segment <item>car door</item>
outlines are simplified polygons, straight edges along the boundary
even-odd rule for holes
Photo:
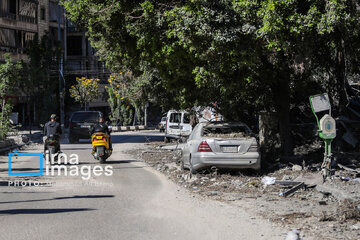
[[[186,142],[182,152],[184,161],[184,165],[189,166],[189,157],[192,152],[194,148],[194,141],[196,141],[197,130],[199,129],[199,124],[198,124],[191,133],[187,141]]]
[[[181,130],[180,129],[182,114],[181,112],[171,112],[168,119],[167,126],[167,134],[169,135],[180,136],[181,132],[180,132]]]
[[[182,120],[180,126],[180,134],[183,136],[189,136],[191,134],[192,130],[192,126],[190,124],[190,114],[186,112],[183,112],[182,115]]]

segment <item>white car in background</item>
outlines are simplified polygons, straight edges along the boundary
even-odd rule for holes
[[[182,149],[182,167],[189,169],[192,173],[196,173],[197,171],[213,167],[221,169],[238,169],[247,168],[256,170],[260,170],[261,166],[261,160],[258,142],[247,125],[240,122],[231,123],[217,122],[211,122],[207,123],[201,123],[197,124]]]
[[[169,110],[166,117],[165,132],[165,136],[164,141],[169,143],[171,139],[179,139],[186,138],[190,135],[192,131],[192,127],[190,124],[190,114],[186,111],[181,111]]]
[[[166,121],[166,117],[162,117],[160,122],[159,123],[157,127],[158,128],[160,132],[164,132],[165,130]]]

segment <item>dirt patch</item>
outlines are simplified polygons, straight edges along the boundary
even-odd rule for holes
[[[187,170],[183,170],[180,166],[181,151],[172,149],[156,148],[156,143],[148,144],[148,148],[129,152],[140,160],[144,161],[157,170],[168,176],[170,179],[193,193],[245,208],[269,220],[289,229],[299,229],[303,239],[360,239],[360,187],[359,176],[354,172],[338,170],[334,176],[323,185],[324,189],[334,189],[337,191],[324,191],[316,188],[318,182],[309,176],[316,176],[316,168],[289,165],[278,163],[277,170],[273,170],[261,175],[250,171],[222,172],[203,171],[197,174],[192,174]],[[287,180],[291,181],[296,179],[307,180],[306,185],[287,197],[280,196],[292,187],[278,184],[265,185],[261,182],[264,176],[281,180]]]

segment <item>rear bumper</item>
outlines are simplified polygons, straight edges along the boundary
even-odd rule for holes
[[[191,156],[194,170],[198,170],[214,166],[218,168],[225,169],[242,169],[246,168],[258,170],[261,168],[261,157],[259,153],[255,152],[250,152],[237,156],[226,156],[226,154],[202,153],[197,153]]]
[[[91,137],[90,130],[86,128],[82,129],[70,129],[69,132],[69,136],[73,137],[74,138],[86,139],[90,139]]]

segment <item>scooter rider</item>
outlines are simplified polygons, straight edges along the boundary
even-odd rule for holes
[[[99,122],[94,125],[91,130],[91,135],[95,134],[93,133],[102,132],[108,134],[109,138],[109,148],[112,152],[112,144],[110,132],[109,128],[105,122],[105,120],[103,116],[100,116],[99,118]]]
[[[57,139],[58,145],[56,149],[56,153],[60,151],[60,137],[62,133],[61,127],[59,123],[55,121],[57,117],[56,114],[52,114],[50,117],[50,121],[45,124],[44,129],[44,134],[47,138],[45,141],[44,148],[44,152],[46,149],[46,145],[47,147],[49,137],[52,135]]]

